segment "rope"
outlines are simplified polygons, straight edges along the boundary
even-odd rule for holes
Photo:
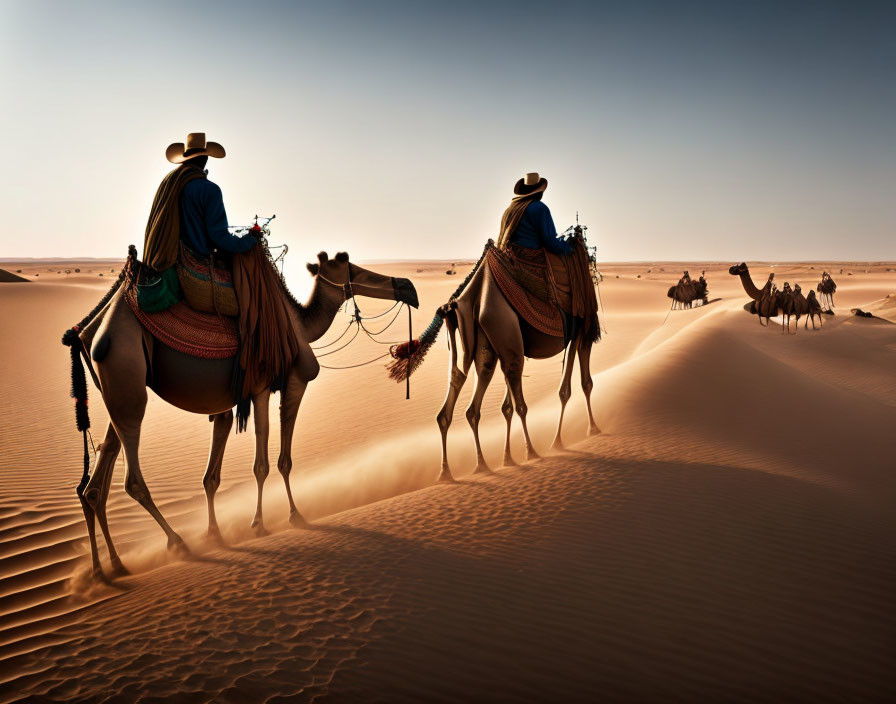
[[[390,345],[399,343],[378,340],[374,338],[380,335],[387,331],[396,321],[401,312],[401,308],[399,308],[389,323],[383,327],[380,331],[374,332],[369,331],[360,320],[359,321],[359,325],[373,342],[380,344]]]
[[[345,343],[341,346],[335,349],[315,356],[318,357],[322,357],[330,355],[340,351],[344,349],[350,345],[359,334],[360,328],[356,328],[355,334]]]
[[[672,303],[669,310],[666,315],[663,322],[660,327],[664,326],[668,318],[672,311],[675,304],[675,300],[673,299]]]
[[[390,308],[383,312],[379,314],[370,316],[365,316],[365,319],[370,320],[379,318],[384,316],[394,310],[396,306],[403,305],[403,303],[397,300]]]
[[[334,370],[340,370],[351,369],[360,367],[365,366],[372,363],[391,355],[390,351],[386,353],[368,361],[356,364],[344,366],[334,366],[320,365],[322,368]]]
[[[333,341],[324,345],[316,346],[311,346],[311,350],[324,349],[333,345],[340,341],[347,333],[355,321],[351,320],[341,335]]]

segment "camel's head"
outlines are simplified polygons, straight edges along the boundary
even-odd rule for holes
[[[746,263],[743,262],[738,265],[734,265],[729,268],[729,272],[731,275],[738,276],[742,274],[748,274],[748,269]]]
[[[338,252],[333,259],[329,259],[326,252],[319,252],[318,263],[307,263],[307,269],[313,275],[332,285],[342,287],[347,297],[357,295],[403,302],[416,308],[419,304],[416,290],[410,279],[387,276],[365,269],[350,262],[348,253]]]

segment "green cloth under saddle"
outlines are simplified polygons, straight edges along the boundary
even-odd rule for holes
[[[182,295],[176,266],[172,266],[153,278],[146,277],[144,271],[138,281],[137,286],[137,300],[140,310],[149,313],[155,313],[165,310],[181,300]]]

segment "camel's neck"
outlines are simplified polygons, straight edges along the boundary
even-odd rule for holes
[[[308,301],[298,313],[308,342],[313,342],[321,338],[328,330],[345,299],[342,289],[322,282],[318,278],[314,285]]]
[[[739,274],[741,281],[746,293],[754,300],[760,300],[763,294],[763,292],[758,289],[753,282],[751,277],[748,271],[744,271]]]

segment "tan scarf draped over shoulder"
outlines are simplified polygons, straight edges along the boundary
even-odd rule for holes
[[[177,262],[180,238],[179,198],[184,187],[188,182],[198,178],[206,178],[205,172],[186,162],[166,175],[156,193],[146,227],[143,260],[146,265],[159,272],[167,270]]]
[[[528,205],[532,202],[540,199],[542,195],[541,190],[537,193],[514,197],[502,216],[500,229],[496,245],[498,249],[505,249],[510,240],[510,238],[518,226]]]

